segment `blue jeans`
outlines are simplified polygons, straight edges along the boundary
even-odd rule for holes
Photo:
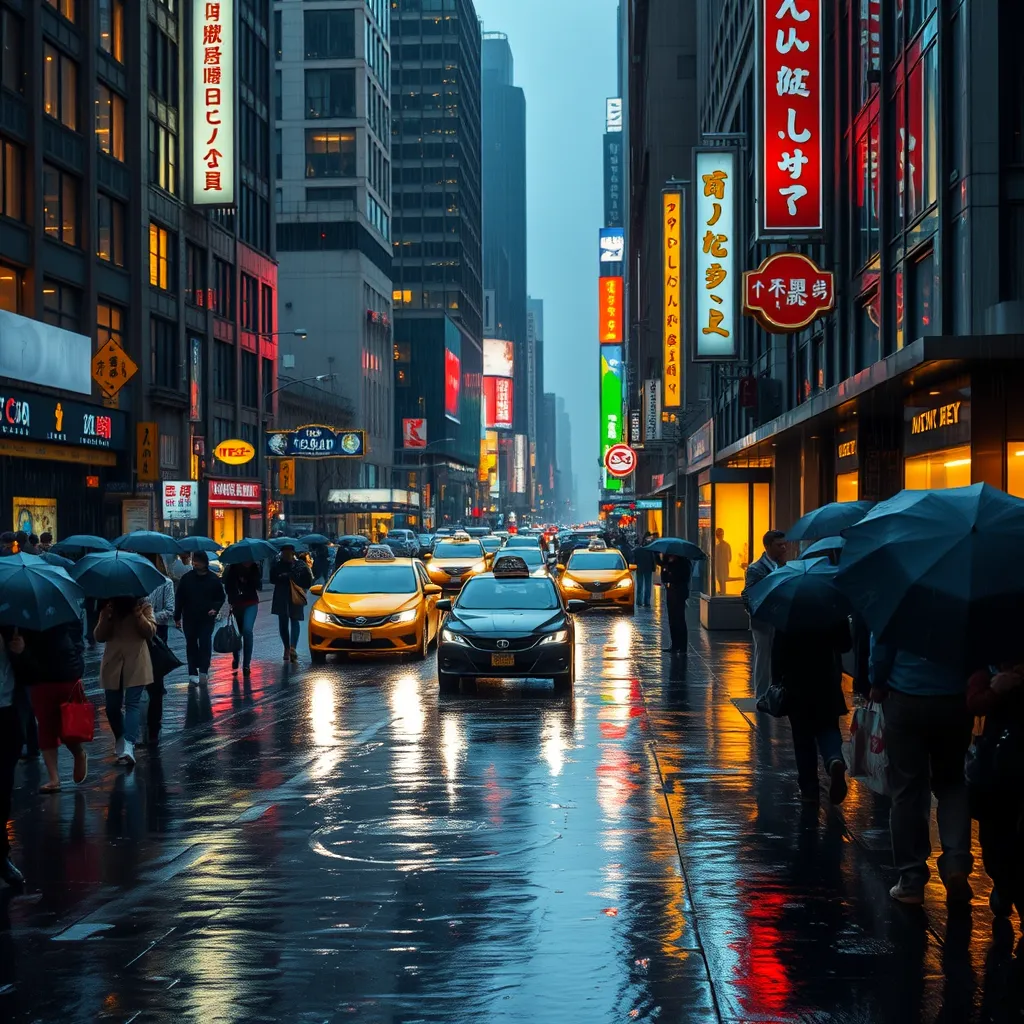
[[[292,619],[287,615],[278,615],[280,635],[285,648],[297,648],[301,631],[301,626],[302,620],[296,619]]]
[[[641,606],[650,606],[653,586],[653,572],[638,571],[636,575],[637,591],[637,603]]]
[[[797,765],[799,786],[802,791],[816,791],[818,787],[817,756],[819,752],[826,772],[833,761],[838,760],[842,761],[842,739],[838,724],[838,719],[834,719],[828,724],[815,730],[815,725],[801,716],[790,715],[794,752]]]
[[[249,668],[251,663],[254,643],[253,632],[259,606],[254,604],[233,610],[234,617],[242,638],[243,648],[241,654],[243,668]],[[239,656],[237,652],[233,657],[233,666],[237,668],[239,661]]]
[[[105,707],[107,719],[115,739],[125,738],[134,744],[137,740],[140,714],[139,710],[143,687],[138,685],[124,690],[123,686],[116,690],[105,690]],[[122,715],[122,700],[125,709]]]

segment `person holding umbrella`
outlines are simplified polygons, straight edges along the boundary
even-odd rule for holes
[[[763,537],[764,553],[759,559],[747,566],[742,599],[749,615],[751,610],[749,596],[751,589],[763,579],[786,563],[786,545],[785,534],[778,530],[768,530]],[[753,644],[752,673],[752,682],[757,700],[761,700],[767,693],[772,681],[772,660],[771,651],[773,635],[771,626],[751,618],[750,626]]]
[[[669,622],[670,646],[664,650],[676,653],[685,653],[688,645],[688,633],[685,616],[694,560],[706,558],[703,551],[694,543],[680,538],[662,538],[653,541],[644,549],[660,557],[661,573],[661,583],[665,590],[666,608]]]
[[[657,555],[645,547],[654,539],[649,532],[644,535],[641,546],[637,548],[634,554],[634,563],[637,567],[636,571],[637,591],[637,604],[642,607],[650,607],[653,587],[653,575],[657,562]]]
[[[189,681],[190,685],[206,685],[212,656],[212,640],[215,621],[225,601],[225,591],[221,580],[209,570],[209,557],[206,551],[195,551],[192,555],[192,570],[184,575],[178,584],[174,610],[174,623],[185,634]]]
[[[253,633],[259,606],[259,593],[262,580],[261,567],[251,560],[231,563],[223,575],[223,582],[231,612],[234,616],[242,641],[242,652],[236,651],[232,657],[232,669],[237,672],[241,653],[243,677],[251,675],[251,664],[253,649]]]
[[[295,542],[286,540],[280,544],[280,557],[271,565],[270,580],[274,587],[272,602],[272,613],[278,617],[280,633],[284,648],[284,661],[298,662],[297,650],[306,601],[305,593],[313,584],[311,572],[305,561],[296,558]]]

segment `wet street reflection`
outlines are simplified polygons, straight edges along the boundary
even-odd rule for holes
[[[992,932],[985,878],[978,872],[973,912],[951,917],[934,889],[922,912],[892,904],[885,801],[855,786],[841,812],[799,804],[787,726],[754,714],[749,692],[749,646],[742,636],[711,640],[692,621],[687,659],[665,656],[658,599],[634,618],[581,617],[575,694],[556,694],[549,681],[482,681],[440,697],[433,663],[358,661],[295,669],[276,662],[276,624],[261,614],[252,682],[233,681],[226,659],[216,660],[209,690],[188,690],[180,673],[169,681],[164,742],[143,752],[132,774],[114,765],[105,729],[98,727],[89,784],[43,798],[37,764],[20,766],[11,839],[29,880],[25,894],[4,894],[0,946],[0,1010],[5,1020],[486,1022],[741,1021],[958,1022],[1020,1020],[1011,939]]]

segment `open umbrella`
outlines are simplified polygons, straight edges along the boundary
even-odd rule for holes
[[[308,546],[313,546],[330,545],[331,539],[322,534],[313,533],[302,536],[301,540]]]
[[[114,543],[115,549],[142,554],[177,554],[183,551],[178,541],[168,535],[156,531],[140,530],[119,537]]]
[[[934,661],[964,668],[1018,658],[1024,646],[1020,628],[1024,617],[1024,592],[1018,569],[1024,562],[1024,502],[983,483],[964,488],[926,491],[905,491],[876,506],[861,522],[845,531],[847,541],[836,580],[878,639]]]
[[[675,555],[692,560],[697,560],[706,558],[705,554],[698,546],[687,540],[680,538],[661,538],[643,547],[647,550],[657,553]]]
[[[786,534],[786,540],[793,541],[815,540],[839,534],[846,528],[852,526],[863,518],[872,507],[874,503],[870,501],[856,501],[854,502],[833,502],[807,513],[796,521]]]
[[[0,559],[0,624],[35,630],[44,630],[64,623],[78,621],[81,616],[81,603],[85,595],[83,590],[63,569],[49,565],[40,558],[35,562],[18,562],[19,555]]]
[[[851,613],[850,600],[835,585],[836,568],[823,558],[793,560],[774,571],[752,586],[747,594],[751,618],[784,631],[825,628],[838,624]]]
[[[74,566],[74,561],[59,554],[55,553],[51,550],[43,553],[39,556],[45,563],[62,568],[66,570]]]
[[[138,554],[126,551],[112,551],[89,554],[75,564],[72,574],[88,597],[103,599],[125,596],[144,597],[163,584],[166,578],[150,561]]]
[[[3,556],[1,561],[4,566],[9,568],[14,565],[24,566],[25,565],[41,565],[46,564],[42,556],[23,552],[19,552],[15,554]]]
[[[280,552],[284,547],[292,547],[298,552],[306,551],[307,549],[304,539],[282,536],[273,538],[269,542],[274,548],[276,552]]]
[[[64,554],[68,552],[93,551],[106,551],[113,550],[113,544],[104,538],[93,535],[73,535],[59,541],[51,546],[51,550],[59,554]]]
[[[846,542],[844,537],[838,535],[834,536],[826,537],[811,544],[802,552],[801,556],[802,560],[812,556],[821,556],[840,551],[844,548]]]
[[[227,547],[222,551],[219,559],[222,565],[240,564],[246,562],[258,562],[268,559],[276,558],[279,552],[272,544],[261,539],[252,538],[237,542]]]
[[[177,542],[182,551],[191,552],[201,551],[208,552],[215,552],[220,551],[222,546],[211,538],[204,536],[187,536],[189,537],[180,538]]]

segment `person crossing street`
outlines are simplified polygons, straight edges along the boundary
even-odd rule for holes
[[[221,580],[209,570],[209,555],[203,551],[195,551],[192,556],[192,570],[184,574],[178,583],[174,612],[175,626],[184,632],[186,640],[186,653],[190,685],[207,685],[212,654],[212,640],[215,621],[225,601],[225,591]]]
[[[284,662],[298,663],[297,650],[306,601],[306,593],[313,583],[312,575],[309,567],[305,561],[296,557],[295,546],[286,543],[282,548],[279,558],[271,565],[270,580],[274,587],[272,602],[272,612],[278,619],[281,638],[284,646]]]

